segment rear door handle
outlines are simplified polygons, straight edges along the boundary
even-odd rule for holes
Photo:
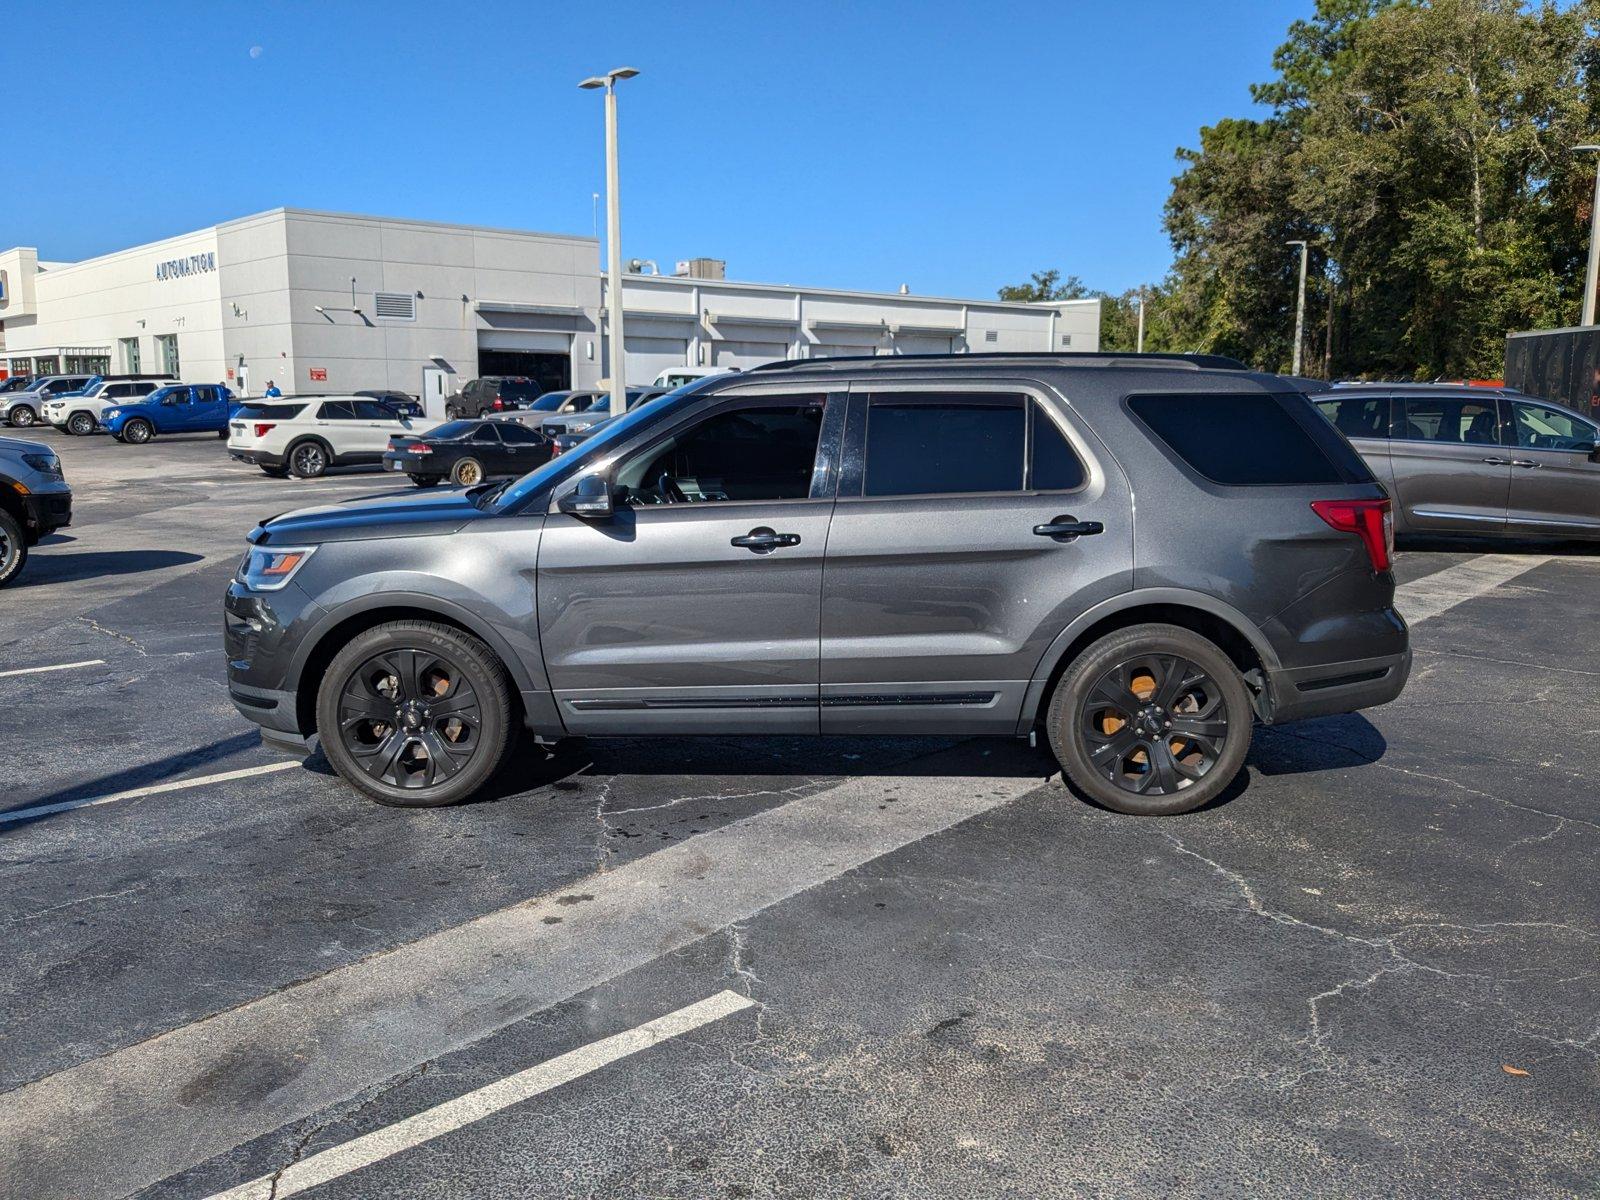
[[[790,533],[778,533],[768,527],[757,527],[745,535],[733,537],[730,541],[731,546],[748,549],[755,553],[765,554],[777,548],[797,546],[801,543],[801,535]]]
[[[1061,515],[1054,518],[1048,523],[1035,525],[1032,530],[1033,534],[1064,541],[1073,540],[1080,536],[1098,535],[1104,531],[1103,523],[1096,521],[1079,521],[1070,515]]]
[[[1497,457],[1487,457],[1480,460],[1482,463],[1490,465],[1510,465],[1510,461],[1506,459]]]
[[[1510,465],[1523,468],[1535,468],[1539,466],[1538,462],[1534,460],[1518,459],[1512,459]]]

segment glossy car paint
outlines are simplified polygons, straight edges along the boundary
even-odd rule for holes
[[[1282,720],[1379,704],[1399,693],[1409,666],[1406,628],[1393,609],[1393,574],[1375,574],[1358,538],[1332,530],[1310,508],[1311,499],[1380,498],[1374,480],[1312,487],[1219,488],[1189,471],[1128,413],[1129,392],[1291,392],[1295,386],[1276,377],[1163,362],[1137,363],[969,356],[953,359],[822,363],[712,379],[665,398],[550,463],[504,505],[475,503],[487,490],[355,503],[288,514],[260,525],[251,538],[270,545],[321,547],[283,591],[257,595],[235,581],[226,600],[230,688],[241,711],[267,728],[298,737],[312,733],[308,668],[359,621],[433,613],[477,633],[506,663],[522,696],[526,724],[538,734],[680,732],[1024,732],[1037,717],[1055,667],[1099,621],[1165,604],[1225,622],[1246,649],[1264,718]],[[1046,407],[1089,470],[1086,486],[1073,492],[863,499],[849,484],[864,451],[858,397],[886,389],[1022,391]],[[587,472],[605,475],[669,431],[726,404],[822,395],[827,405],[810,496],[803,500],[622,507],[608,520],[561,513],[561,500]],[[1103,523],[1103,533],[1061,541],[1033,534],[1033,526],[1066,516]],[[757,555],[730,542],[758,527],[799,535],[798,543]],[[1334,438],[1307,406],[1304,420]]]

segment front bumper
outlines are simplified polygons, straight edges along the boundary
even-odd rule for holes
[[[263,738],[275,744],[285,742],[303,749],[312,730],[301,728],[299,697],[293,689],[293,655],[306,628],[318,619],[323,611],[292,583],[278,592],[254,593],[236,580],[229,585],[224,600],[224,639],[229,697],[240,714],[263,728]]]
[[[1398,654],[1292,669],[1280,669],[1267,674],[1264,720],[1273,725],[1317,717],[1347,713],[1382,705],[1398,697],[1407,682],[1412,663],[1412,651],[1409,645]]]
[[[72,516],[72,492],[68,490],[49,492],[33,491],[22,497],[30,534],[35,537],[42,537],[60,528],[70,525]]]

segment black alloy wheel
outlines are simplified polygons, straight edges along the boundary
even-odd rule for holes
[[[0,510],[0,586],[7,584],[19,574],[26,562],[28,551],[25,533],[20,522],[8,512]]]
[[[1192,631],[1173,626],[1147,625],[1112,633],[1090,647],[1064,673],[1051,704],[1048,723],[1052,747],[1071,781],[1096,801],[1118,811],[1139,814],[1172,814],[1200,807],[1218,795],[1239,774],[1251,738],[1253,711],[1238,668],[1212,643]]]
[[[397,806],[430,807],[464,800],[497,770],[507,751],[512,709],[510,688],[503,667],[482,642],[452,627],[421,622],[397,622],[366,631],[346,646],[330,665],[319,690],[317,723],[325,755],[342,777],[378,802]]]
[[[306,441],[295,446],[289,455],[289,472],[297,478],[316,478],[324,474],[329,464],[329,456],[320,442]]]

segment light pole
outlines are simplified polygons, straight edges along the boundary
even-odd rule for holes
[[[1595,324],[1597,275],[1600,270],[1600,154],[1597,154],[1595,190],[1591,210],[1591,228],[1580,324],[1586,327]],[[1586,144],[1574,147],[1574,152],[1600,152],[1600,145]]]
[[[1143,354],[1145,319],[1145,289],[1142,284],[1139,289],[1139,298],[1138,319],[1136,341],[1136,353]]]
[[[1304,318],[1308,253],[1308,243],[1304,240],[1290,240],[1284,244],[1300,247],[1299,278],[1291,374],[1298,377],[1301,373]]]
[[[640,73],[636,68],[615,68],[602,76],[591,77],[580,82],[579,87],[588,90],[605,88],[605,110],[608,242],[608,303],[610,348],[609,363],[611,381],[610,412],[614,417],[626,411],[625,353],[622,284],[617,116],[615,85],[618,80],[632,78]]]

